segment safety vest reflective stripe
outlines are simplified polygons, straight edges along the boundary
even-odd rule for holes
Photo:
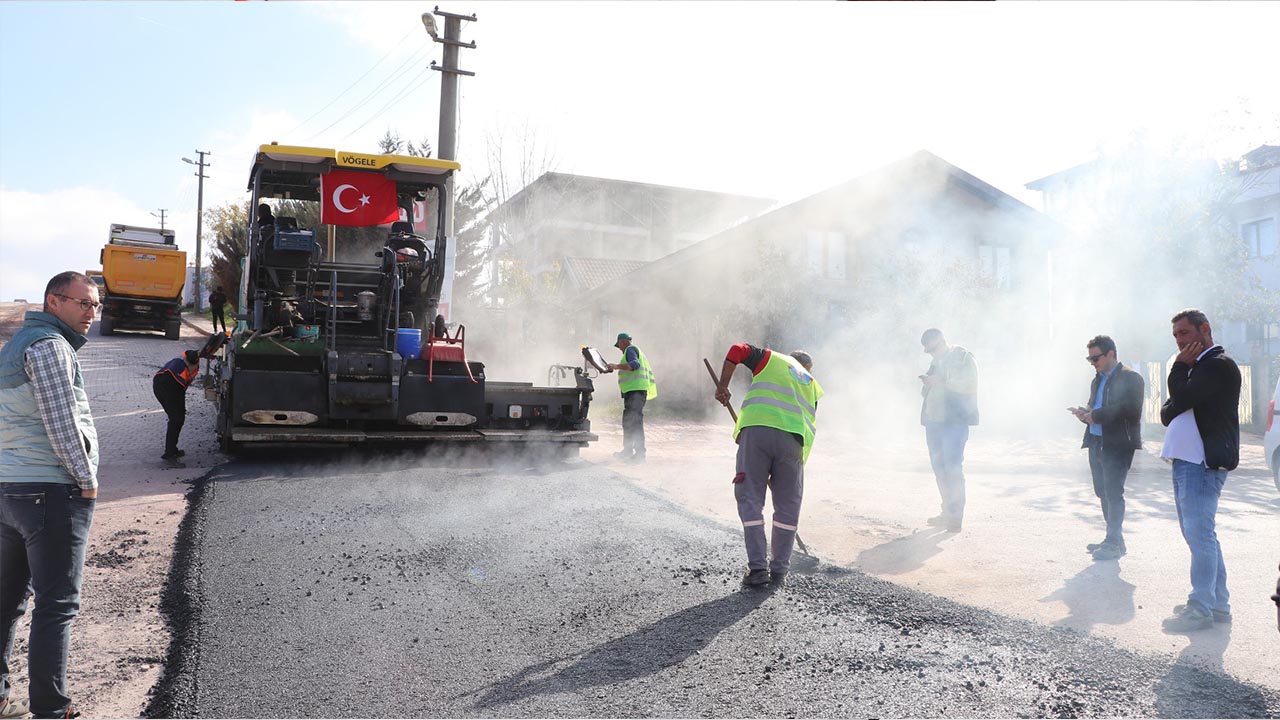
[[[805,400],[793,387],[789,387],[767,382],[759,382],[752,385],[752,390],[768,390],[787,395],[795,400],[796,404],[807,409],[810,415],[816,415],[816,408]]]
[[[743,427],[756,426],[768,427],[801,436],[802,442],[802,462],[807,461],[816,433],[816,406],[823,393],[820,384],[798,362],[789,356],[771,351],[769,359],[759,373],[755,375],[744,400],[734,432],[735,440]]]
[[[179,374],[175,374],[171,369],[165,368],[156,373],[156,376],[167,374],[180,384],[184,388],[188,388],[192,383],[199,369],[194,370],[188,367]]]
[[[743,527],[764,526],[764,520],[753,520],[751,521],[743,521]]]
[[[748,397],[743,404],[743,408],[755,405],[768,405],[789,412],[801,415],[807,427],[812,431],[816,432],[816,428],[813,422],[805,415],[800,407],[794,404],[779,400],[767,397]]]
[[[648,399],[653,399],[657,397],[657,386],[655,376],[643,352],[637,346],[637,359],[640,365],[638,370],[619,370],[619,388],[622,393],[637,391],[646,391]],[[625,351],[621,363],[627,363]]]
[[[774,527],[786,530],[793,531],[793,532],[797,530],[797,526],[784,524],[775,520],[773,523]]]

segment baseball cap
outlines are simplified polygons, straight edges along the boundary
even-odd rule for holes
[[[618,334],[614,347],[618,347],[619,343],[623,340],[632,341],[632,336],[625,332],[623,332]]]

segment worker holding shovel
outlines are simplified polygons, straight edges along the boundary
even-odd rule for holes
[[[736,419],[734,434],[738,447],[734,488],[748,556],[748,571],[742,580],[745,586],[778,585],[785,580],[795,542],[803,492],[804,466],[815,438],[817,405],[824,392],[811,374],[812,358],[801,350],[787,355],[745,344],[735,344],[729,349],[718,380],[714,398],[732,410],[728,385],[737,365],[746,365],[753,372],[752,382]],[[770,562],[764,525],[763,510],[767,489],[772,494],[772,558]]]

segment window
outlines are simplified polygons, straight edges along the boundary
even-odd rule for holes
[[[1246,324],[1245,331],[1245,340],[1250,343],[1257,343],[1264,355],[1280,355],[1280,323],[1268,323],[1254,324]]]
[[[978,249],[980,269],[983,278],[991,281],[995,288],[1001,290],[1008,290],[1011,286],[1011,266],[1010,261],[1011,255],[1009,247],[985,244],[979,244]]]
[[[837,232],[807,231],[805,243],[805,267],[810,275],[837,280],[845,280],[847,275],[847,264],[848,244],[845,234]]]
[[[1277,253],[1277,232],[1274,218],[1268,218],[1241,225],[1241,234],[1250,255],[1254,257],[1267,257]]]

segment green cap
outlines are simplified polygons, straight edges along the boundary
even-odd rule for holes
[[[626,340],[631,341],[633,336],[625,332],[623,332],[618,334],[614,347],[618,347],[622,340]]]

